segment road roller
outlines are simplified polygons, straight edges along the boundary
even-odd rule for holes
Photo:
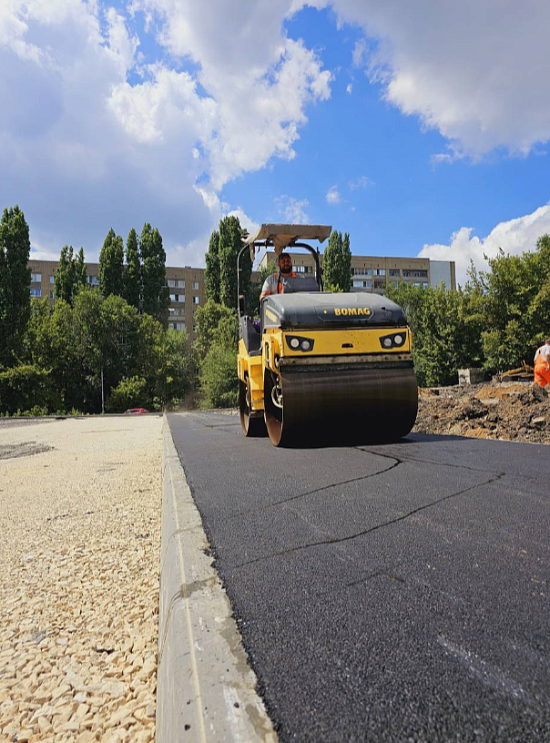
[[[331,233],[331,226],[263,224],[254,234],[245,236],[238,256],[239,334],[238,356],[239,406],[242,431],[246,437],[267,435],[276,447],[323,440],[352,441],[356,443],[397,440],[410,432],[417,417],[418,389],[411,353],[411,335],[403,310],[385,297],[362,290],[341,293],[323,292],[319,249],[309,243],[323,243]],[[315,275],[292,275],[278,288],[280,292],[261,299],[259,322],[245,313],[246,298],[241,291],[241,262],[246,250],[250,250],[252,261],[259,249],[273,248],[276,255],[295,249],[310,251],[314,259]]]

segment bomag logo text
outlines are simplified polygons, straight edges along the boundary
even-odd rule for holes
[[[370,309],[366,308],[338,308],[334,310],[336,316],[355,316],[360,315],[365,316],[369,316],[371,313]]]

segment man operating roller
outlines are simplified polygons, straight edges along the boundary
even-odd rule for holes
[[[279,256],[277,261],[279,270],[269,276],[265,281],[262,288],[260,300],[269,295],[283,293],[288,278],[295,278],[296,274],[292,271],[292,260],[288,253],[282,252]]]

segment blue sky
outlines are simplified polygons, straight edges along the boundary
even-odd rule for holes
[[[298,0],[210,0],[208,14],[197,0],[84,1],[80,0],[14,0],[0,7],[0,172],[0,207],[19,203],[29,221],[34,256],[57,258],[63,244],[83,245],[88,260],[97,259],[102,240],[111,226],[121,235],[147,221],[160,228],[171,265],[202,265],[209,234],[223,214],[236,213],[248,227],[266,221],[297,221],[329,224],[351,234],[352,251],[357,254],[431,257],[456,261],[460,282],[471,258],[482,269],[485,254],[494,255],[499,247],[514,254],[533,248],[539,235],[550,232],[547,143],[550,138],[550,72],[545,35],[550,23],[550,4],[537,0],[504,9],[501,0],[467,1],[454,5],[426,0],[312,0],[308,5]]]

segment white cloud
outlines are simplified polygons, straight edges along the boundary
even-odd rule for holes
[[[449,245],[432,244],[424,246],[418,256],[436,260],[455,261],[457,283],[463,286],[467,280],[467,272],[471,259],[478,270],[486,270],[488,265],[484,255],[490,258],[495,257],[498,253],[500,248],[511,255],[519,255],[527,251],[533,250],[539,237],[546,234],[550,234],[550,206],[546,205],[537,209],[531,214],[500,223],[484,238],[479,238],[472,234],[474,229],[466,227],[461,228],[451,236]]]
[[[453,157],[465,155],[477,158],[497,147],[503,147],[513,153],[526,153],[550,139],[550,67],[547,50],[547,30],[550,26],[550,4],[544,0],[528,0],[527,4],[508,3],[505,8],[500,0],[464,0],[460,3],[442,2],[434,5],[433,0],[385,3],[373,0],[311,0],[318,7],[331,4],[337,13],[340,23],[360,24],[367,36],[378,43],[367,56],[366,44],[357,41],[353,54],[354,64],[366,64],[371,78],[383,82],[386,98],[404,113],[419,116],[425,126],[436,129],[455,146]]]
[[[352,83],[348,83],[348,84],[346,87],[346,93],[348,94],[352,94],[353,90],[353,85]]]
[[[220,215],[219,192],[225,183],[245,173],[265,167],[272,158],[292,159],[300,128],[307,122],[307,106],[330,98],[331,75],[313,50],[287,37],[283,24],[291,8],[291,0],[262,0],[253,4],[212,0],[207,14],[201,4],[188,0],[134,0],[126,11],[92,0],[8,0],[0,5],[0,172],[0,203],[19,201],[30,224],[32,240],[57,253],[63,243],[83,244],[90,260],[96,257],[109,226],[122,234],[146,220],[160,228],[167,246],[181,251],[212,229]],[[132,20],[143,13],[150,33],[158,32],[157,62],[150,62],[150,43],[133,30]]]
[[[326,202],[331,205],[336,205],[341,204],[343,200],[340,194],[336,185],[332,185],[329,189],[326,195]]]
[[[360,39],[355,43],[354,48],[352,54],[352,62],[355,67],[360,67],[364,64],[367,52],[367,45],[365,39]]]
[[[355,179],[350,180],[348,183],[350,190],[364,189],[370,186],[374,185],[374,181],[363,175]]]
[[[299,200],[293,197],[284,194],[275,199],[278,208],[278,212],[284,219],[287,224],[306,224],[310,222],[308,213],[304,210],[310,205],[307,199]]]

